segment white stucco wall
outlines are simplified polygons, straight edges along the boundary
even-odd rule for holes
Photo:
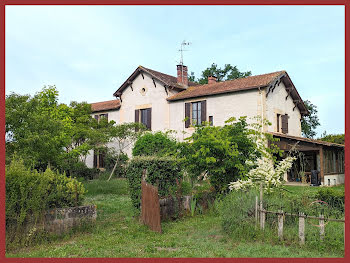
[[[237,119],[242,116],[253,117],[260,115],[260,104],[261,98],[258,90],[249,90],[247,91],[237,92],[205,97],[190,99],[179,101],[169,102],[170,108],[169,129],[178,131],[177,137],[180,141],[191,135],[194,130],[193,127],[185,128],[184,118],[185,120],[185,103],[206,100],[207,102],[207,113],[206,120],[209,121],[209,116],[213,116],[213,122],[214,126],[223,126],[230,117],[236,117]]]
[[[108,121],[115,121],[116,125],[120,123],[119,116],[119,110],[112,110],[108,111],[104,111],[96,112],[90,115],[93,117],[96,115],[104,114],[108,113]],[[85,161],[86,165],[90,168],[93,168],[93,151],[91,150],[87,156]],[[117,146],[117,144],[112,142],[108,144],[108,147],[112,147],[116,148]]]
[[[275,87],[274,91],[269,93],[266,99],[266,106],[265,110],[266,118],[273,124],[267,127],[267,131],[273,132],[277,132],[277,114],[282,114],[280,115],[288,114],[289,117],[288,122],[288,134],[294,136],[301,136],[301,121],[300,123],[301,115],[299,109],[295,105],[291,96],[288,96],[287,101],[286,98],[288,94],[282,81],[278,86]],[[293,112],[294,106],[295,108]],[[281,122],[280,127],[281,129]]]
[[[328,186],[328,180],[330,180],[330,186],[342,184],[344,184],[344,180],[345,178],[344,174],[333,174],[331,175],[324,175],[324,184],[322,185]]]

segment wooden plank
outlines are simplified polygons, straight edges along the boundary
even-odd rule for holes
[[[141,219],[144,224],[149,226],[151,230],[161,233],[162,232],[161,228],[160,211],[160,207],[158,193],[158,188],[149,184],[142,180],[141,185]]]

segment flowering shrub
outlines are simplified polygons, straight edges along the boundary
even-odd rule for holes
[[[252,169],[248,172],[247,179],[245,180],[238,180],[234,182],[229,183],[229,188],[232,192],[232,190],[239,190],[243,189],[245,190],[249,188],[258,188],[262,183],[264,191],[269,192],[273,190],[273,188],[278,187],[282,185],[282,178],[285,173],[291,168],[293,163],[297,158],[289,156],[278,163],[274,169],[273,161],[267,160],[259,160],[256,168]]]

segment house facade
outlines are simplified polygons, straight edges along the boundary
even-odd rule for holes
[[[114,121],[118,124],[130,122],[142,122],[150,131],[162,131],[173,130],[177,132],[176,137],[180,141],[189,136],[194,130],[193,126],[198,125],[205,121],[216,126],[223,126],[226,120],[232,117],[248,116],[248,121],[254,122],[253,118],[267,119],[272,125],[263,125],[262,130],[280,138],[279,146],[285,150],[289,150],[293,142],[303,140],[301,136],[301,119],[303,115],[307,115],[308,111],[287,72],[281,71],[222,82],[217,82],[215,77],[209,77],[207,85],[199,85],[188,81],[187,66],[177,65],[177,77],[165,74],[142,66],[138,67],[114,93],[116,100],[92,103],[93,117],[98,118],[104,117]],[[303,144],[318,145],[310,149],[299,148],[306,151],[312,156],[314,165],[310,166],[310,170],[320,171],[320,177],[323,184],[329,183],[323,168],[325,158],[320,158],[326,151],[336,152],[340,168],[340,162],[339,152],[344,152],[344,145],[328,145],[318,141],[303,141]],[[91,153],[87,159],[87,166],[92,167],[102,167],[103,159]],[[342,182],[341,170],[337,171],[336,182],[332,176],[331,184]],[[298,181],[298,175],[293,175],[285,178],[290,181]],[[117,147],[110,143],[109,147]],[[131,149],[128,149],[127,153],[131,154]]]

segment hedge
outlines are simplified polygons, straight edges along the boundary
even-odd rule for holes
[[[75,179],[65,176],[65,174],[60,174],[48,168],[43,172],[39,172],[35,170],[31,170],[25,167],[22,160],[18,159],[14,159],[6,168],[6,227],[15,227],[19,231],[26,223],[38,220],[42,214],[46,210],[53,208],[76,206],[81,204],[85,190],[82,184]]]
[[[133,158],[129,163],[126,176],[128,180],[131,199],[134,206],[138,209],[140,208],[141,194],[141,184],[142,176],[144,169],[147,169],[147,175],[146,182],[147,182],[153,185],[158,186],[158,192],[160,197],[164,197],[171,196],[175,194],[177,187],[176,178],[180,184],[183,175],[181,165],[175,158],[167,157],[145,156],[139,156]]]

